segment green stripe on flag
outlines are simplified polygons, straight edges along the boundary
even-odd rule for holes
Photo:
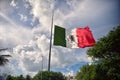
[[[54,43],[53,44],[55,45],[62,46],[66,47],[66,43],[65,34],[65,28],[63,28],[59,26],[55,25],[54,34]]]

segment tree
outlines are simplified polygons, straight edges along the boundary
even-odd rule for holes
[[[26,79],[22,76],[24,75],[20,75],[20,77],[19,75],[17,80],[24,80]]]
[[[42,78],[42,80],[50,80],[48,79],[53,80],[65,80],[63,75],[61,74],[63,73],[58,72],[54,72],[50,71],[52,72],[46,71],[39,71],[38,74],[35,75],[32,80],[41,80],[41,76]],[[41,74],[42,72],[42,76]]]
[[[12,80],[12,76],[10,75],[8,75],[6,79],[7,80]]]
[[[88,55],[95,58],[101,59],[110,58],[114,58],[115,56],[119,56],[120,54],[119,55],[120,51],[120,36],[119,38],[120,34],[120,26],[116,27],[118,28],[114,28],[114,29],[110,31],[108,35],[100,39],[99,40],[96,45],[92,48],[90,48],[87,52]]]
[[[26,80],[31,80],[31,76],[30,75],[26,75]]]
[[[97,58],[99,61],[100,66],[102,67],[100,67],[104,72],[105,70],[106,74],[107,80],[116,80],[120,79],[120,36],[119,38],[120,34],[120,26],[117,27],[110,31],[108,35],[100,39],[94,47],[88,50],[87,54],[92,57],[95,58]]]
[[[85,79],[87,76],[89,72],[89,71],[92,73],[90,75],[92,75],[89,77],[90,79],[89,80],[119,80],[120,79],[120,37],[119,36],[120,36],[120,26],[115,27],[114,29],[109,32],[109,34],[106,36],[102,38],[99,39],[98,42],[96,43],[96,45],[91,48],[90,48],[87,50],[87,53],[89,56],[92,57],[93,60],[94,60],[94,63],[92,65],[89,66],[84,66],[82,67],[80,72],[78,72],[77,76],[75,77],[80,78],[78,80],[80,80],[81,78],[87,80],[87,79]],[[89,67],[90,70],[89,70],[84,73],[85,74],[84,76],[82,76],[85,69],[86,67]],[[94,70],[90,71],[91,69],[94,69]],[[91,77],[91,76],[94,76],[94,77]],[[86,76],[85,75],[86,75]],[[82,76],[82,77],[81,76]]]
[[[6,58],[8,57],[12,57],[9,55],[0,55],[0,66],[3,66],[8,62],[10,61]],[[0,52],[7,50],[7,48],[5,49],[0,49]]]
[[[76,79],[79,80],[107,80],[105,75],[105,71],[104,71],[99,67],[101,66],[97,64],[94,64],[90,65],[85,65],[81,67],[79,72],[77,72]]]
[[[7,80],[27,80],[29,79],[25,79],[23,76],[23,75],[18,76],[14,76],[8,75],[6,79]],[[30,76],[29,75],[29,77],[30,77]]]

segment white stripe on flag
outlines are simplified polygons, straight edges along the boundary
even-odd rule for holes
[[[66,44],[68,48],[79,48],[78,45],[78,40],[76,34],[76,29],[71,29],[73,30],[66,30]]]

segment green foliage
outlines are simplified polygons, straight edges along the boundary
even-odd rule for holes
[[[36,74],[32,80],[65,80],[63,75],[61,74],[63,73],[58,72],[54,72],[50,71],[52,72],[46,71],[41,71],[37,74]]]
[[[6,79],[7,80],[12,80],[12,76],[10,75],[8,75]]]
[[[11,57],[10,55],[0,55],[0,66],[3,66],[8,62],[10,61],[6,58]],[[7,50],[9,48],[4,48],[6,49],[0,49],[0,52]]]
[[[100,39],[99,40],[96,44],[96,45],[91,48],[88,49],[87,54],[91,57],[93,58],[94,62],[96,62],[97,59],[97,63],[91,64],[93,65],[86,65],[84,66],[80,69],[81,71],[77,73],[76,79],[79,80],[120,80],[120,26],[119,26],[110,31],[108,35]]]
[[[120,36],[119,38],[120,34],[120,26],[116,27],[118,28],[115,28],[111,31],[110,31],[108,35],[100,39],[99,40],[96,45],[92,48],[90,48],[87,52],[88,55],[95,58],[100,58],[98,59],[103,58],[109,58],[110,56],[110,58],[115,56],[119,54],[117,53],[120,53]]]
[[[14,76],[8,75],[6,80],[66,80],[62,73],[58,72],[54,72],[50,71],[52,72],[46,71],[39,71],[38,74],[36,74],[32,79],[31,76],[27,75],[26,76],[25,78],[23,75],[18,76]]]
[[[26,75],[26,80],[31,80],[31,76],[30,75]]]
[[[100,77],[103,76],[105,77],[104,73],[105,74],[102,70],[101,71],[99,67],[101,66],[94,64],[96,65],[85,65],[79,70],[81,71],[77,73],[76,78],[78,80],[104,80],[106,78]],[[101,75],[101,74],[102,74],[103,75]]]
[[[18,78],[18,80],[24,80],[26,79],[22,76],[24,75],[20,75]]]
[[[22,76],[24,75],[17,76],[14,76],[8,75],[6,79],[7,80],[30,80],[32,79],[27,79],[27,75],[26,78]]]

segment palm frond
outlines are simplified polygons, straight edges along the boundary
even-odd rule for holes
[[[5,55],[0,55],[0,66],[3,66],[8,62],[10,61],[6,58],[11,57],[11,55],[7,55],[9,54]],[[5,49],[0,49],[0,52],[7,50],[9,48],[3,48]]]
[[[3,51],[7,50],[9,48],[2,48],[4,49],[0,49],[0,52]]]
[[[3,56],[5,56],[6,55],[2,56],[0,54],[0,66],[4,66],[8,61],[9,63],[9,60]]]
[[[0,55],[0,56],[5,57],[11,57],[11,55]]]

